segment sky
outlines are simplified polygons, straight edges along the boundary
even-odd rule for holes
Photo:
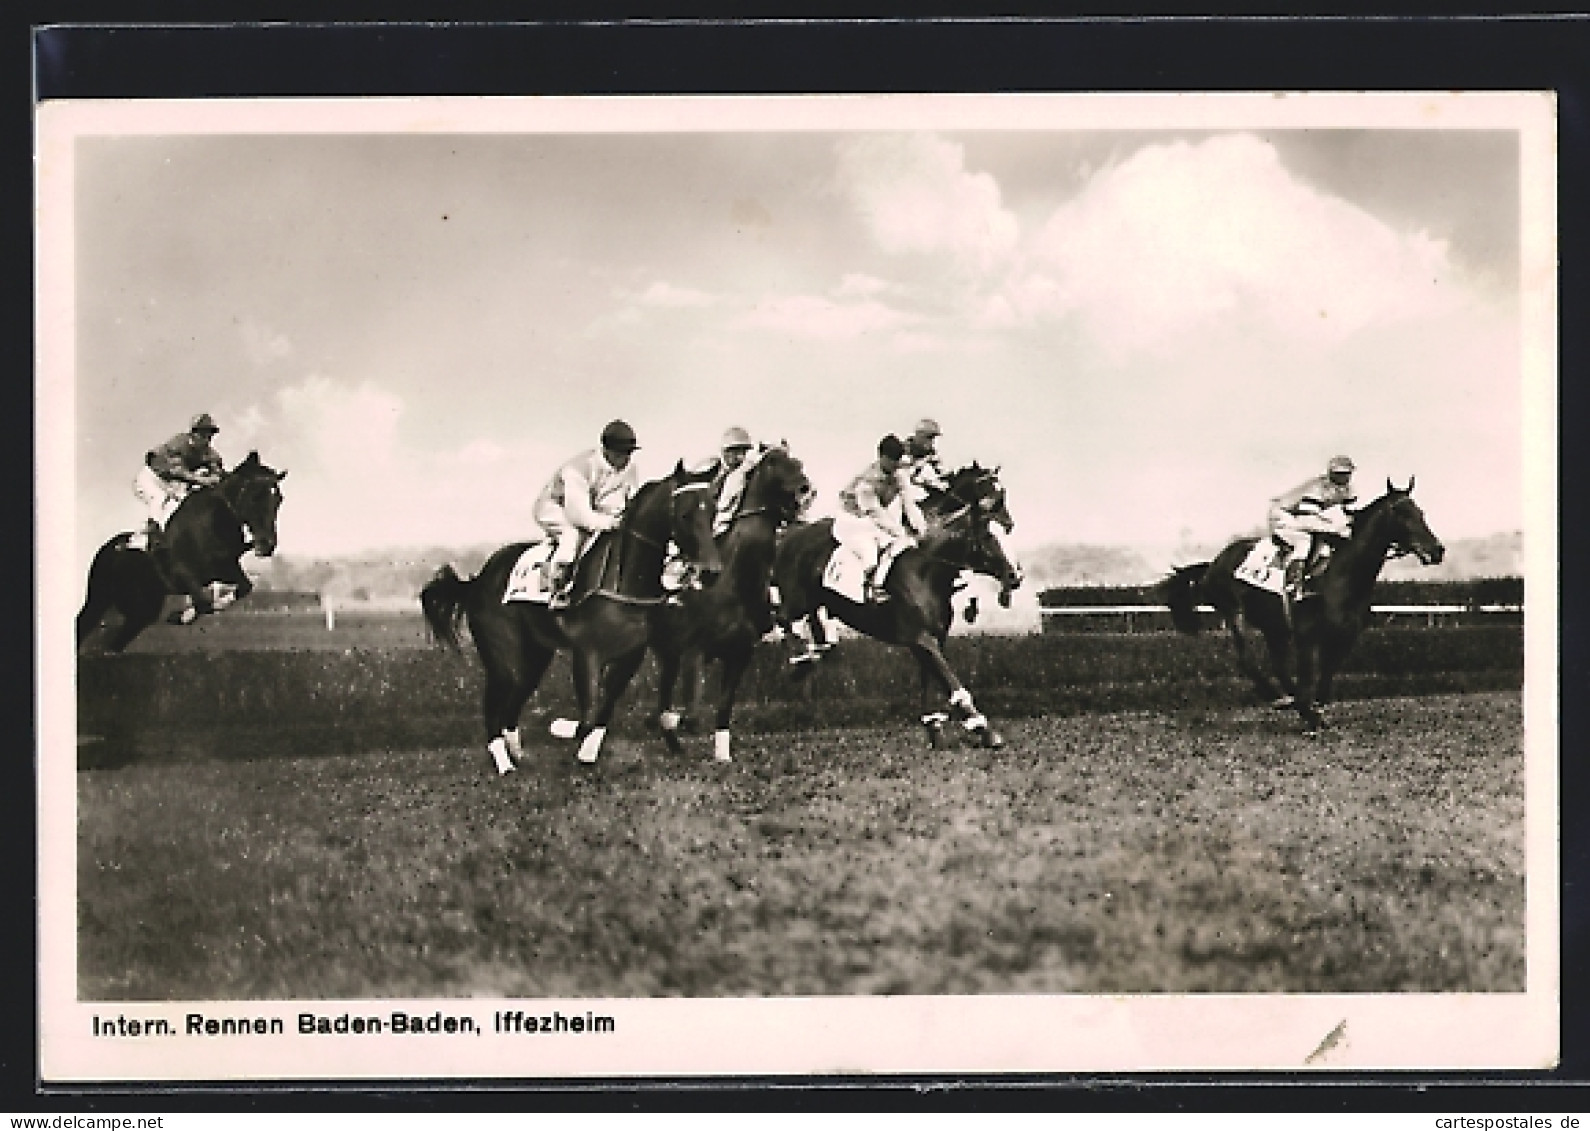
[[[637,428],[643,477],[708,457],[729,424],[790,445],[819,488],[818,513],[833,513],[839,488],[872,458],[879,437],[936,417],[946,463],[998,465],[1009,492],[1016,549],[1055,542],[1148,546],[1212,543],[1259,528],[1269,499],[1348,453],[1366,498],[1413,475],[1431,526],[1448,541],[1523,528],[1518,138],[1504,130],[997,130],[933,131],[87,136],[75,144],[77,552],[142,519],[129,485],[145,451],[211,412],[229,465],[251,451],[287,470],[280,552],[294,557],[506,542],[533,531],[532,501],[551,472],[619,416]]]

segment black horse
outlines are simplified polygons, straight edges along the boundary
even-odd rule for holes
[[[287,476],[261,463],[256,452],[252,453],[223,477],[215,486],[198,488],[184,499],[170,519],[161,541],[148,551],[128,548],[129,533],[118,534],[99,549],[90,566],[85,603],[77,618],[77,643],[79,650],[113,607],[122,619],[106,646],[118,653],[159,617],[167,595],[186,595],[190,605],[181,614],[182,623],[218,610],[208,587],[217,582],[236,587],[234,600],[247,596],[253,585],[240,566],[240,557],[250,549],[263,558],[273,554],[277,544],[276,517],[283,498],[278,484]]]
[[[679,753],[681,714],[673,709],[673,693],[684,659],[699,656],[721,663],[714,746],[716,760],[730,761],[730,724],[737,687],[752,658],[756,644],[775,624],[769,595],[778,530],[795,519],[812,490],[800,462],[780,446],[767,449],[747,477],[743,497],[726,531],[717,539],[724,572],[710,585],[681,592],[679,602],[665,608],[652,647],[659,660],[659,725],[671,751]]]
[[[1413,479],[1404,490],[1387,483],[1387,493],[1353,514],[1350,536],[1336,541],[1331,555],[1305,597],[1289,605],[1283,597],[1239,580],[1233,574],[1258,541],[1252,537],[1232,543],[1211,562],[1179,568],[1162,585],[1176,628],[1193,635],[1202,627],[1197,605],[1205,602],[1217,611],[1230,633],[1241,669],[1251,679],[1258,694],[1279,708],[1296,707],[1307,730],[1317,730],[1325,722],[1318,708],[1330,702],[1333,679],[1366,624],[1373,586],[1388,556],[1414,554],[1426,565],[1441,562],[1445,549],[1427,525],[1424,514],[1411,497]],[[1271,672],[1267,674],[1249,649],[1246,630],[1249,625],[1261,633],[1268,648]],[[1288,650],[1296,652],[1296,682],[1288,674]]]
[[[919,664],[924,725],[933,746],[941,746],[950,714],[933,708],[929,698],[935,685],[948,696],[950,711],[987,747],[1003,746],[1003,739],[976,708],[971,694],[947,664],[942,650],[953,620],[951,600],[960,574],[967,569],[999,580],[1001,604],[1009,605],[1010,593],[1021,584],[1021,573],[1007,557],[990,524],[1014,528],[995,469],[983,469],[974,464],[953,474],[948,491],[932,495],[922,505],[930,525],[917,546],[902,553],[891,566],[884,586],[889,601],[856,603],[823,587],[824,570],[836,544],[830,518],[791,529],[779,544],[774,570],[782,622],[789,627],[804,620],[812,647],[800,660],[815,660],[823,636],[818,611],[824,609],[861,633],[910,650]]]
[[[518,730],[521,711],[559,649],[573,653],[575,689],[582,717],[574,736],[580,739],[579,760],[595,762],[616,702],[633,677],[659,627],[665,596],[661,577],[668,543],[672,538],[686,558],[710,574],[721,567],[710,529],[714,512],[710,473],[689,473],[681,464],[667,477],[644,484],[627,505],[618,529],[599,535],[577,565],[571,604],[561,610],[532,602],[502,601],[515,564],[531,543],[517,543],[494,552],[473,579],[462,579],[450,565],[442,568],[420,593],[423,611],[435,639],[460,651],[459,627],[466,619],[487,675],[482,707],[489,748],[499,773],[507,773],[523,750]]]

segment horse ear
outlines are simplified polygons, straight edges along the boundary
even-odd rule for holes
[[[1416,477],[1410,474],[1410,478],[1406,491],[1410,496],[1413,491]]]
[[[1397,490],[1388,475],[1386,482],[1386,489],[1388,494],[1393,493]]]
[[[239,466],[256,467],[260,464],[257,450],[251,450],[248,455]]]
[[[278,483],[286,478],[288,472],[284,469],[276,473],[276,479]]]
[[[684,465],[681,457],[678,461],[672,474],[675,476],[682,476],[686,474]]]

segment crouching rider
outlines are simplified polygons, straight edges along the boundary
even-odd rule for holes
[[[131,549],[152,549],[160,543],[167,523],[183,500],[196,488],[218,484],[224,472],[223,460],[211,444],[219,429],[209,414],[201,413],[192,419],[189,429],[146,453],[145,463],[134,478],[133,492],[147,510],[147,521],[144,529],[133,534],[127,543]]]
[[[856,556],[863,565],[868,600],[888,600],[884,587],[890,565],[899,554],[916,545],[916,538],[926,531],[926,521],[916,501],[903,462],[906,454],[904,444],[893,433],[881,439],[877,449],[878,457],[840,492],[841,512],[834,520],[833,531],[842,551]]]
[[[1354,464],[1348,456],[1336,456],[1329,461],[1326,472],[1271,500],[1268,517],[1271,536],[1282,549],[1281,561],[1285,564],[1284,582],[1288,597],[1295,600],[1301,597],[1314,535],[1345,537],[1350,533],[1347,509],[1357,500],[1351,484]]]
[[[621,513],[640,485],[632,457],[638,445],[634,430],[623,420],[613,420],[601,432],[599,448],[579,453],[560,466],[540,493],[532,512],[535,520],[555,545],[548,562],[547,590],[560,594],[572,580],[575,562],[590,539],[600,532],[618,528]]]

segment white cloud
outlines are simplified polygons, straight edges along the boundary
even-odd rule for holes
[[[284,389],[278,394],[286,428],[309,444],[308,454],[321,467],[341,477],[364,479],[388,471],[395,463],[398,422],[404,411],[403,399],[367,380],[354,388],[320,376],[312,376],[300,384]]]
[[[867,274],[857,273],[847,273],[830,292],[838,298],[869,298],[883,292],[894,288],[894,284]]]
[[[254,319],[244,319],[239,324],[239,331],[246,355],[255,366],[262,367],[292,355],[292,344],[285,334],[274,332]]]
[[[1445,245],[1422,234],[1401,234],[1361,209],[1291,178],[1271,145],[1249,135],[1145,147],[1094,176],[1079,195],[1056,210],[1031,247],[1026,270],[1010,278],[1000,292],[1005,304],[987,309],[992,317],[1010,313],[1023,320],[1075,315],[1112,353],[1159,345],[1172,338],[1211,327],[1260,327],[1305,343],[1339,341],[1366,327],[1443,313],[1460,299]]]
[[[665,308],[682,308],[703,307],[711,305],[716,301],[714,296],[702,291],[673,285],[661,280],[656,280],[640,295],[638,300],[642,305]]]
[[[1000,188],[992,176],[966,170],[963,147],[927,133],[855,136],[838,142],[836,179],[839,190],[861,214],[878,245],[889,253],[947,253],[963,264],[984,270],[1014,249],[1018,235],[1017,219],[1002,206]]]
[[[823,296],[794,294],[761,301],[741,320],[743,326],[799,336],[830,340],[855,339],[867,334],[888,331],[919,321],[921,317],[872,300],[840,303]]]

